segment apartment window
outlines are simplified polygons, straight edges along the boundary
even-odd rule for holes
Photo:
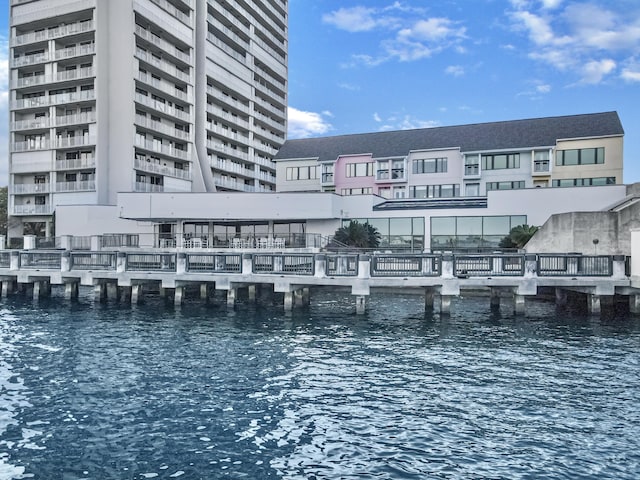
[[[534,152],[534,172],[549,172],[550,163],[549,158],[549,154],[548,150],[543,152]]]
[[[373,162],[367,162],[365,163],[350,163],[346,165],[346,177],[358,177],[373,176],[374,165]]]
[[[387,199],[391,198],[391,188],[389,187],[382,187],[378,189],[378,195],[384,198],[388,198]]]
[[[318,179],[318,173],[317,166],[303,166],[301,167],[287,167],[286,172],[286,177],[287,181],[305,180]]]
[[[389,162],[387,161],[379,161],[378,163],[378,167],[376,175],[377,180],[384,180],[389,179],[390,172],[389,171]]]
[[[342,189],[341,191],[341,195],[359,195],[372,194],[372,188],[370,187],[365,187],[363,188],[354,188]]]
[[[469,176],[478,175],[480,172],[480,167],[479,158],[476,156],[465,156],[465,175]]]
[[[397,199],[404,198],[405,198],[406,194],[406,190],[405,187],[394,187],[393,190],[393,198]]]
[[[391,179],[402,179],[405,177],[404,168],[404,161],[402,160],[393,160],[392,163]]]
[[[497,190],[506,190],[521,189],[525,188],[525,181],[503,181],[499,182],[486,182],[486,191]]]
[[[443,173],[447,172],[447,158],[428,158],[426,159],[417,159],[413,160],[413,174],[436,173]]]
[[[42,195],[37,195],[36,197],[35,195],[34,201],[35,205],[45,205],[46,203],[46,196]]]
[[[334,177],[334,165],[323,164],[322,167],[322,182],[325,183],[333,183]]]
[[[409,198],[447,198],[460,196],[460,186],[457,184],[447,184],[443,185],[433,185],[413,186],[409,187]]]
[[[482,155],[481,159],[483,171],[484,170],[511,169],[520,168],[520,157],[519,153],[514,153],[512,154],[504,154],[486,155]]]
[[[471,197],[480,196],[480,187],[479,183],[468,183],[470,184],[465,184],[465,196]]]
[[[572,149],[570,150],[558,150],[556,153],[556,165],[561,166],[589,165],[596,164],[604,164],[604,147],[600,147],[598,148]]]
[[[75,182],[77,178],[77,175],[74,173],[68,173],[66,174],[65,175],[65,182]]]
[[[616,185],[616,181],[615,177],[596,177],[594,178],[586,178],[564,179],[552,180],[552,187],[563,187],[586,186]]]

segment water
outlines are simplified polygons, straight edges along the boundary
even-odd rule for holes
[[[178,310],[151,296],[144,305],[94,304],[87,296],[72,304],[58,297],[37,303],[13,296],[0,307],[0,479],[215,479],[219,478],[348,479],[640,479],[640,322],[623,316],[594,320],[575,312],[557,313],[552,303],[530,302],[526,319],[489,311],[487,298],[455,301],[450,319],[424,315],[422,297],[374,294],[367,316],[355,316],[352,297],[322,291],[313,295],[310,308],[284,315],[281,307],[238,305],[234,311],[193,300]]]

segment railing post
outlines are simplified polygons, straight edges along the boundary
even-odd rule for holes
[[[319,254],[315,256],[315,272],[314,276],[322,278],[327,276],[326,275],[327,258],[326,254]]]
[[[60,248],[64,249],[65,250],[72,250],[72,236],[70,235],[64,235],[60,237]]]
[[[274,254],[273,257],[273,272],[281,272],[283,271],[284,261],[283,255],[278,255]]]
[[[5,250],[6,248],[6,236],[4,235],[0,235],[0,250]]]
[[[94,235],[90,237],[90,247],[91,251],[100,251],[102,247],[102,241],[101,243],[102,236],[98,235]]]
[[[127,256],[126,252],[117,252],[116,257],[116,270],[118,273],[122,273],[126,272],[127,266]]]
[[[36,248],[36,236],[34,235],[24,235],[23,239],[24,243],[23,248],[25,250],[32,250]]]
[[[187,254],[183,252],[177,252],[176,257],[176,274],[184,274],[187,270]]]
[[[441,271],[441,276],[444,278],[454,278],[454,256],[451,254],[445,254],[442,256]]]
[[[251,275],[253,272],[253,254],[249,253],[243,253],[242,256],[242,269],[241,271],[243,275]]]
[[[11,251],[10,254],[10,270],[20,270],[20,252],[16,251]]]
[[[371,255],[358,255],[358,278],[371,278]]]
[[[537,266],[538,268],[537,259],[537,255],[533,254],[525,254],[524,259],[524,278],[537,278]]]
[[[63,251],[61,255],[61,272],[68,272],[70,271],[72,266],[71,263],[71,252],[69,251]]]
[[[624,255],[614,255],[612,258],[612,279],[622,279],[626,278],[625,263],[626,259]]]

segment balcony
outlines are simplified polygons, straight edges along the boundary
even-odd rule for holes
[[[468,163],[470,164],[465,164],[464,169],[464,178],[480,178],[481,174],[480,168],[480,164],[478,163]]]
[[[17,131],[22,130],[29,130],[46,129],[51,126],[51,118],[47,117],[40,117],[36,118],[16,121],[11,123],[11,130]]]
[[[61,182],[56,182],[55,187],[55,192],[68,192],[91,191],[96,191],[95,180],[87,180],[85,181]]]
[[[186,141],[190,141],[191,136],[189,132],[181,130],[176,129],[176,128],[164,123],[152,120],[151,119],[141,115],[136,115],[135,123],[139,126],[157,132],[182,140]]]
[[[28,184],[14,184],[10,186],[10,193],[18,195],[19,194],[50,193],[50,183],[30,183]]]
[[[55,51],[55,59],[58,60],[81,56],[91,55],[95,54],[95,43],[90,43],[90,44],[75,46],[67,48],[59,49]]]
[[[189,151],[176,148],[174,146],[160,143],[152,140],[145,140],[137,138],[135,142],[135,146],[146,150],[182,160],[189,161],[191,156]]]
[[[85,101],[94,101],[96,97],[95,96],[95,90],[87,90],[83,91],[53,95],[49,97],[49,103],[52,105],[57,105],[69,103],[73,103]]]
[[[69,137],[57,137],[55,144],[55,148],[69,148],[82,146],[95,145],[95,138],[88,136],[71,136]]]
[[[174,168],[143,160],[138,159],[134,159],[134,168],[145,172],[169,176],[185,180],[191,180],[191,170]]]
[[[175,65],[165,60],[156,58],[153,55],[138,48],[136,51],[136,56],[142,61],[157,68],[162,72],[186,83],[191,83],[190,74],[182,71]]]
[[[248,185],[242,182],[238,182],[237,180],[218,177],[214,178],[214,182],[217,187],[225,188],[230,190],[246,192],[256,192],[256,187],[252,185]]]
[[[151,75],[140,72],[138,74],[138,80],[154,88],[159,91],[167,94],[185,102],[186,103],[192,103],[191,99],[186,91],[182,91],[176,88],[174,84],[165,81],[160,79],[155,78]]]
[[[244,177],[253,178],[255,174],[255,170],[248,167],[244,164],[227,160],[223,160],[215,158],[211,158],[209,163],[212,168],[226,172],[233,173],[244,176]]]
[[[172,116],[181,120],[189,122],[191,121],[189,113],[185,111],[177,109],[162,102],[141,94],[136,92],[135,97],[135,101],[165,115]]]
[[[185,13],[178,9],[173,5],[166,0],[150,0],[154,3],[174,17],[186,25],[190,27],[190,15],[185,14]]]
[[[95,123],[96,119],[96,113],[93,111],[77,114],[67,115],[63,115],[55,117],[55,125],[57,126],[78,125],[91,123]]]
[[[47,62],[50,60],[49,52],[21,56],[19,57],[15,57],[11,59],[11,67],[15,68]]]
[[[52,214],[53,210],[51,205],[47,204],[41,205],[24,204],[22,205],[14,205],[13,210],[13,215],[48,215]]]
[[[92,156],[91,157],[71,159],[57,159],[55,165],[56,170],[71,170],[87,168],[94,168],[96,164],[96,158]]]
[[[14,110],[44,107],[49,105],[49,98],[43,95],[41,96],[19,99],[11,102],[11,109]]]
[[[51,29],[17,35],[14,39],[14,45],[18,46],[50,39],[58,38],[70,35],[92,31],[95,29],[94,23],[91,19],[85,21],[77,22],[72,24],[64,25]]]
[[[135,182],[134,189],[135,192],[153,193],[154,192],[164,192],[164,186],[162,185],[153,184],[145,182]]]
[[[177,47],[166,40],[158,36],[138,25],[136,25],[135,32],[139,37],[150,43],[155,45],[160,48],[165,52],[188,65],[191,65],[191,55],[180,50]]]
[[[550,176],[550,162],[547,158],[547,160],[534,160],[532,174],[535,176]]]
[[[17,153],[21,152],[42,150],[46,150],[50,148],[50,141],[47,139],[40,139],[36,140],[29,140],[11,143],[11,152]]]
[[[239,149],[230,147],[223,144],[211,141],[207,141],[207,148],[223,154],[226,156],[231,156],[243,160],[248,161],[249,159],[248,153]]]

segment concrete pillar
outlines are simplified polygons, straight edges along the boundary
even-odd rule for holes
[[[242,274],[245,275],[249,275],[253,273],[253,255],[249,253],[243,253],[242,256]]]
[[[300,289],[294,291],[294,302],[296,306],[302,306],[303,304],[303,297],[302,290]]]
[[[600,315],[601,311],[601,299],[599,295],[593,294],[587,294],[587,304],[588,310],[590,315]]]
[[[37,281],[36,281],[32,284],[33,286],[32,291],[33,299],[36,300],[40,298],[41,292],[41,282]]]
[[[182,252],[178,252],[176,256],[176,274],[184,274],[187,270],[187,257],[186,253]],[[166,256],[163,256],[162,259],[167,259],[170,257]],[[162,266],[163,270],[165,268],[164,263]]]
[[[537,268],[538,270],[537,261],[537,255],[533,254],[526,254],[524,257],[524,278],[533,278],[537,277]]]
[[[446,254],[442,256],[441,269],[441,276],[444,278],[454,278],[454,256],[450,254]]]
[[[65,299],[70,300],[77,299],[79,293],[78,282],[68,282],[64,284],[65,288]]]
[[[184,292],[185,288],[184,286],[177,286],[175,287],[174,298],[174,305],[178,306],[182,305],[184,296]]]
[[[26,250],[32,250],[36,248],[36,236],[34,235],[24,235],[23,240],[23,249]]]
[[[358,278],[370,278],[371,274],[371,257],[368,255],[358,255]]]
[[[6,298],[9,294],[14,292],[16,288],[16,284],[15,281],[9,280],[4,280],[6,281],[2,281],[2,298]]]
[[[127,254],[124,252],[117,252],[116,257],[116,269],[117,273],[123,273],[126,271],[127,265]]]
[[[6,248],[6,236],[4,235],[0,235],[0,250],[5,250]]]
[[[491,309],[499,309],[500,307],[500,292],[498,288],[491,288],[490,291],[490,305]]]
[[[358,295],[355,297],[356,309],[356,314],[357,314],[361,315],[366,313],[366,298],[368,298],[364,295]]]
[[[626,257],[623,255],[614,255],[612,258],[612,279],[626,279]]]
[[[451,310],[451,302],[452,296],[448,295],[441,295],[440,298],[441,300],[440,305],[440,313],[444,315],[449,315]]]
[[[567,291],[560,288],[555,288],[556,306],[560,307],[564,307],[567,305],[568,301],[568,296]]]
[[[327,256],[324,254],[319,254],[315,256],[315,267],[314,276],[322,278],[326,276],[326,272]]]
[[[131,303],[133,304],[137,304],[141,302],[143,295],[144,292],[143,285],[139,284],[131,286]]]
[[[106,284],[106,294],[108,298],[119,299],[119,293],[118,288],[116,283],[111,282]]]
[[[102,237],[99,235],[92,235],[90,238],[90,247],[91,251],[100,251],[102,248]]]
[[[433,289],[429,288],[425,288],[425,310],[432,311],[434,307],[435,294],[434,293]]]
[[[254,302],[256,301],[256,285],[254,284],[248,286],[248,297],[249,301]]]
[[[514,305],[514,313],[517,315],[524,315],[525,313],[525,296],[520,294],[514,293],[513,297]]]
[[[284,292],[284,310],[288,312],[292,311],[293,307],[293,292]]]
[[[634,314],[635,315],[640,314],[640,295],[629,295],[629,307],[630,313]],[[4,281],[3,283],[3,288],[4,286]]]
[[[106,284],[102,283],[101,283],[94,285],[94,300],[99,301],[103,301],[107,299],[107,291]]]
[[[306,287],[302,289],[302,299],[303,305],[308,306],[310,303],[310,288],[308,287]]]
[[[209,296],[209,284],[207,283],[204,283],[200,284],[200,298],[203,300],[208,300]]]
[[[131,301],[132,293],[132,287],[130,286],[125,286],[121,287],[118,287],[120,291],[120,296],[124,302],[129,302]]]
[[[71,253],[68,251],[64,251],[61,255],[61,272],[68,272],[70,271],[72,266],[71,261]]]
[[[235,302],[237,294],[237,288],[230,288],[227,292],[227,306],[232,308],[235,306]]]
[[[20,256],[19,252],[14,250],[15,251],[10,251],[10,270],[19,270],[20,268]]]

